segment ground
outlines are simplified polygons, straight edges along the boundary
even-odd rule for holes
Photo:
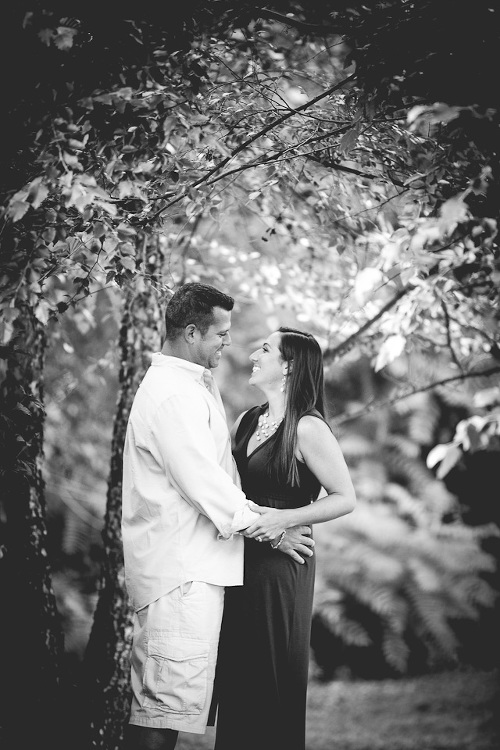
[[[498,717],[499,699],[499,676],[497,671],[480,672],[468,670],[456,671],[424,676],[416,678],[374,682],[360,681],[355,682],[337,681],[326,683],[311,682],[308,693],[307,750],[500,750],[500,736],[493,720]],[[210,727],[205,736],[180,735],[176,750],[213,750],[214,730]],[[255,715],[256,711],[249,711],[249,716]]]

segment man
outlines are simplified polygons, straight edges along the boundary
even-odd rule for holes
[[[204,734],[211,701],[225,586],[243,584],[243,538],[239,533],[257,519],[239,485],[223,406],[211,370],[218,366],[224,347],[230,345],[232,298],[207,284],[189,283],[180,288],[170,300],[165,313],[166,339],[161,352],[153,355],[152,362],[136,394],[129,419],[124,451],[122,527],[126,585],[135,613],[131,663],[132,706],[126,740],[128,750],[172,750],[181,731]],[[312,553],[313,540],[299,532],[308,530],[301,527],[291,533],[279,549],[300,561]]]

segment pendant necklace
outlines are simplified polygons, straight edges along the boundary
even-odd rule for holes
[[[266,439],[270,437],[278,428],[283,420],[284,414],[280,419],[269,422],[268,420],[269,416],[269,411],[259,416],[258,420],[258,424],[256,434],[256,439],[259,443],[262,437]]]

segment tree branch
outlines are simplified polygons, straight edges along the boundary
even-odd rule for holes
[[[374,317],[369,320],[354,333],[337,346],[327,348],[323,354],[323,361],[327,363],[347,353],[354,345],[357,339],[362,335],[389,310],[404,296],[412,289],[408,287],[399,292],[385,305],[380,309]]]
[[[444,315],[446,334],[447,341],[448,347],[451,353],[452,359],[458,368],[463,372],[463,368],[455,351],[452,338],[450,326],[450,318],[447,307],[443,299],[441,305]]]
[[[500,373],[500,366],[481,371],[474,371],[454,376],[417,388],[403,389],[394,396],[389,399],[368,404],[364,407],[350,414],[345,412],[334,418],[335,424],[342,424],[349,421],[366,415],[374,411],[384,407],[391,406],[398,402],[415,394],[425,392],[450,383],[476,377],[488,377]]]
[[[334,85],[299,107],[291,109],[278,118],[274,120],[234,149],[229,156],[224,158],[203,176],[199,178],[189,186],[190,189],[194,188],[203,183],[208,181],[210,177],[224,167],[235,156],[261,137],[296,114],[304,110],[340,89],[355,78],[355,73],[351,75]],[[155,220],[165,211],[172,206],[179,202],[185,197],[186,193],[183,192],[145,220],[149,223]]]
[[[316,162],[327,168],[336,170],[365,177],[369,179],[381,179],[381,175],[373,175],[359,171],[359,170],[338,164],[336,162],[329,160],[324,160],[314,156],[314,153],[318,153],[320,149],[315,152],[311,152],[310,159]],[[390,183],[398,187],[404,188],[406,184],[394,178],[389,177]]]
[[[320,161],[313,156],[320,151],[331,148],[329,145],[309,152],[301,152],[287,157],[283,157],[287,152],[295,150],[304,144],[296,146],[294,145],[265,157],[260,161],[254,161],[246,163],[222,173],[207,181],[206,185],[211,185],[219,181],[228,176],[256,167],[279,163],[302,157],[306,158],[310,157],[314,161]],[[380,179],[380,175],[375,175],[338,164],[332,164],[329,168],[333,170],[342,171],[369,179]],[[348,130],[347,126],[340,130]]]
[[[306,34],[311,33],[316,35],[321,32],[340,34],[344,32],[334,31],[333,27],[307,23],[299,20],[287,15],[284,15],[266,8],[259,10],[259,16],[265,18],[277,21],[283,24],[283,25],[292,27]]]

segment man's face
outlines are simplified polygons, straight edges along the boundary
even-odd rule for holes
[[[229,346],[231,343],[229,332],[231,325],[231,312],[219,307],[213,309],[214,317],[214,321],[203,336],[197,329],[195,332],[195,342],[193,351],[194,357],[193,361],[209,369],[216,368],[219,364],[224,346]]]

